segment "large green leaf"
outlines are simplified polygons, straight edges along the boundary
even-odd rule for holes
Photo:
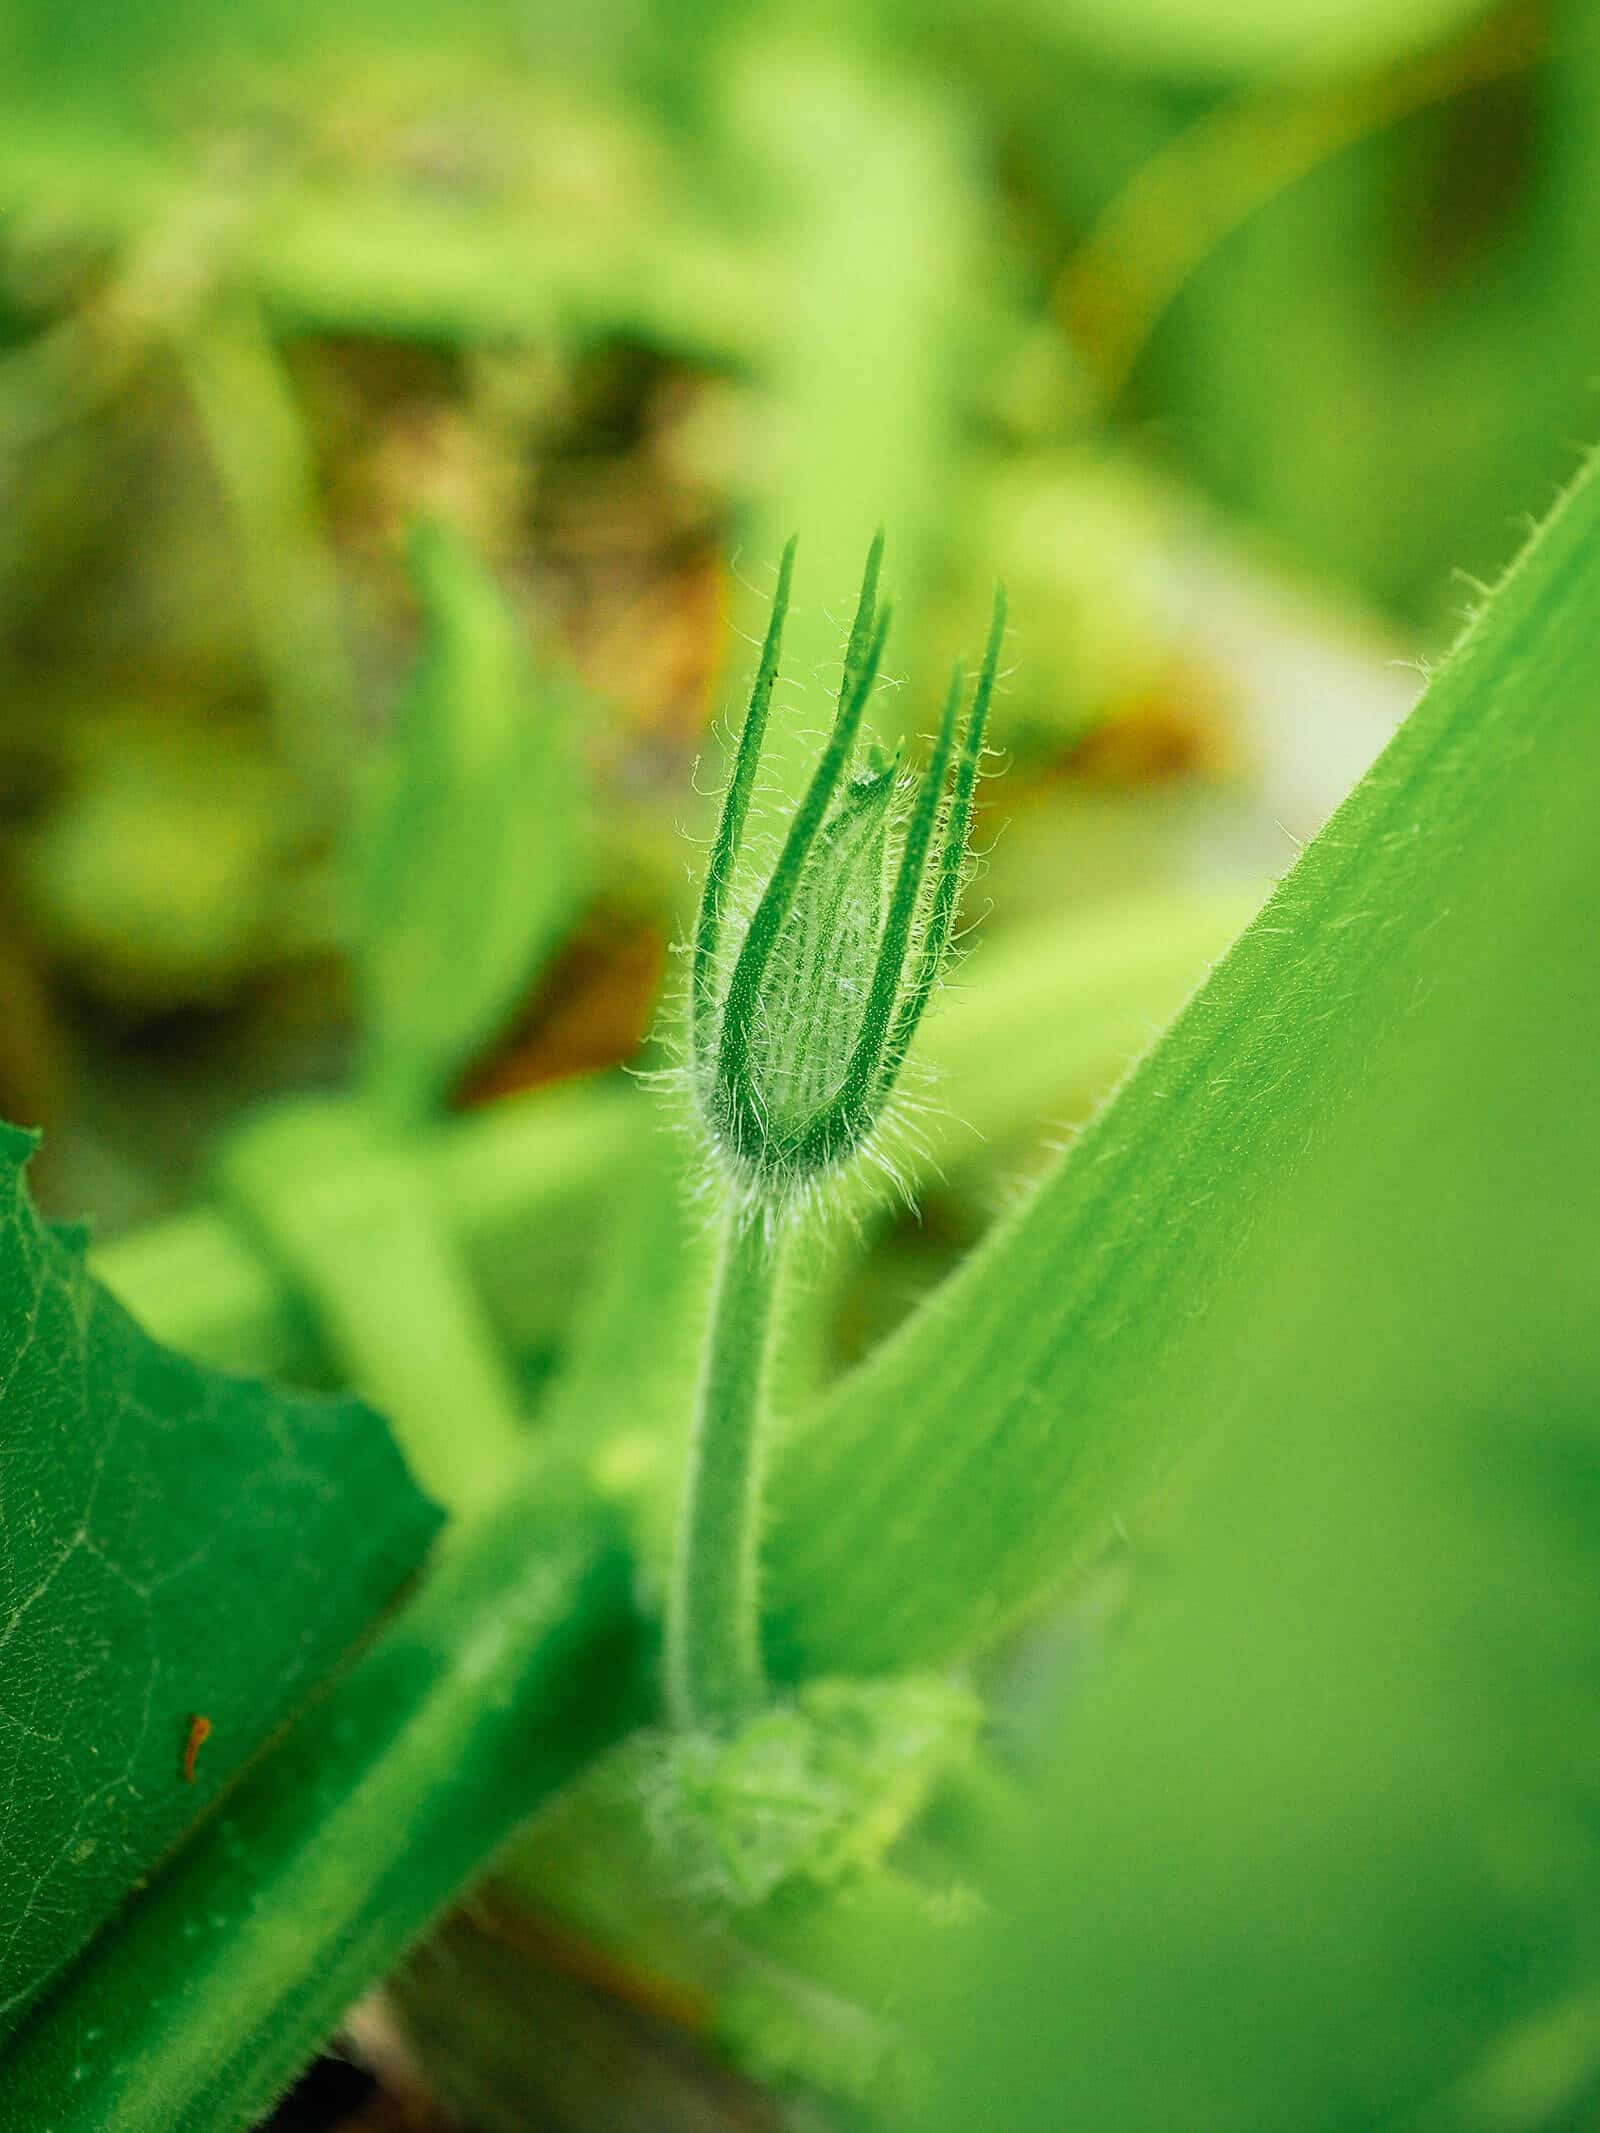
[[[1191,1501],[1168,1532],[1129,1629],[1063,1730],[1040,1804],[999,1882],[1001,1920],[980,1939],[938,2024],[945,2075],[925,2128],[1002,2124],[1012,2133],[1152,2133],[1181,2125],[1218,2133],[1500,2133],[1593,2127],[1600,2090],[1600,979],[1595,913],[1600,900],[1600,615],[1592,525],[1592,484],[1507,598],[1522,631],[1488,620],[1473,653],[1501,778],[1413,956],[1390,958],[1344,1006],[1375,1031],[1366,1072],[1267,1225],[1248,1279],[1219,1284],[1210,1301],[1227,1334],[1183,1407],[1234,1416]]]
[[[1309,1155],[1356,1100],[1438,969],[1477,952],[1462,914],[1493,853],[1508,867],[1537,827],[1545,767],[1593,729],[1600,654],[1600,481],[1592,465],[1485,609],[1403,729],[1168,1033],[1038,1191],[911,1322],[844,1385],[819,1423],[795,1436],[776,1464],[770,1569],[775,1661],[788,1672],[872,1670],[949,1655],[1006,1626],[1140,1506],[1225,1414],[1239,1336],[1220,1300],[1265,1290],[1283,1244],[1274,1220]]]
[[[413,1488],[379,1418],[355,1403],[283,1398],[263,1387],[200,1368],[153,1343],[85,1270],[81,1238],[52,1231],[34,1212],[22,1173],[32,1140],[0,1127],[0,1803],[0,2026],[9,2026],[360,1634],[422,1556],[437,1516]],[[194,1717],[211,1721],[190,1785],[184,1781],[184,1751]]]
[[[588,1494],[553,1475],[530,1468],[493,1509],[452,1529],[420,1590],[349,1673],[256,1768],[163,1877],[106,1932],[25,2027],[0,2069],[0,2126],[16,2133],[237,2133],[258,2120],[362,1990],[380,1978],[521,1819],[623,1728],[639,1704],[638,1642],[628,1557]]]

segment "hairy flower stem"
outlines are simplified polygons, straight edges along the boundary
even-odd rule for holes
[[[672,1716],[679,1725],[712,1728],[733,1724],[759,1707],[766,1693],[760,1641],[759,1552],[767,1365],[770,1323],[782,1248],[781,1233],[770,1229],[760,1211],[736,1204],[729,1210],[719,1261],[666,1630],[667,1689]]]

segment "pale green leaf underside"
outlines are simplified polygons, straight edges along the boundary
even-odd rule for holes
[[[1170,1030],[1040,1188],[909,1324],[844,1384],[820,1419],[794,1436],[776,1459],[768,1583],[773,1664],[788,1674],[878,1669],[944,1657],[995,1633],[1062,1579],[1228,1412],[1235,1339],[1217,1299],[1259,1287],[1271,1273],[1271,1217],[1303,1163],[1359,1094],[1444,959],[1474,954],[1456,911],[1486,866],[1516,850],[1510,831],[1538,834],[1531,807],[1545,763],[1595,724],[1600,663],[1600,484],[1592,465],[1475,623],[1400,733]]]
[[[0,1875],[0,2029],[8,2027],[353,1642],[421,1558],[437,1516],[413,1488],[379,1418],[356,1403],[293,1399],[198,1366],[153,1343],[87,1272],[80,1242],[51,1231],[34,1212],[22,1173],[32,1140],[0,1126]],[[192,1786],[183,1781],[183,1748],[193,1716],[211,1720]]]

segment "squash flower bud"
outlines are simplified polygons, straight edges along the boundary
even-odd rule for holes
[[[874,1135],[949,950],[967,851],[974,791],[1005,618],[1004,595],[997,593],[989,640],[969,715],[959,733],[963,682],[959,665],[952,676],[930,760],[919,780],[902,778],[899,757],[854,750],[881,659],[889,616],[876,600],[883,538],[873,541],[848,646],[832,730],[741,936],[725,943],[726,922],[778,667],[796,544],[785,549],[772,614],[708,863],[693,943],[691,998],[692,1083],[702,1123],[725,1170],[754,1203],[777,1210],[850,1160]]]

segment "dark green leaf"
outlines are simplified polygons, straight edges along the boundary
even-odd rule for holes
[[[9,2133],[240,2133],[265,2112],[360,1992],[377,1980],[541,1799],[619,1734],[638,1704],[637,1641],[628,1557],[588,1497],[534,1470],[490,1513],[453,1529],[421,1589],[352,1670],[260,1764],[168,1872],[102,1938],[26,2026],[2,2070]]]
[[[6,1816],[0,1866],[0,2021],[8,2027],[364,1629],[419,1559],[437,1523],[413,1488],[379,1419],[357,1404],[282,1398],[261,1386],[202,1369],[153,1343],[85,1270],[81,1239],[50,1231],[34,1212],[22,1174],[32,1141],[0,1127],[0,1793]],[[195,1716],[211,1721],[190,1785],[184,1781],[184,1747]]]

